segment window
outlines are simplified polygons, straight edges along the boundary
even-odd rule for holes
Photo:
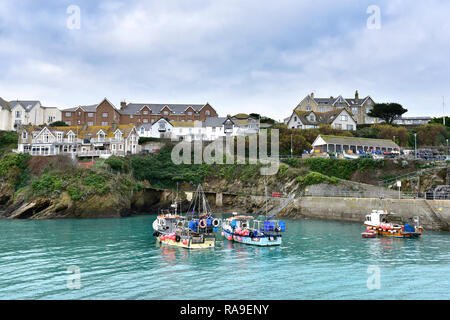
[[[27,139],[27,132],[25,131],[23,131],[22,135],[22,139]]]
[[[366,113],[368,114],[372,109],[372,107],[366,107]]]
[[[123,150],[123,144],[119,144],[119,150]]]
[[[130,119],[133,119],[133,115],[131,113],[130,115]]]
[[[78,112],[78,116],[81,116],[81,112]]]
[[[335,128],[338,129],[342,129],[342,125],[340,124],[335,124]]]
[[[164,111],[164,113],[162,114],[167,115],[170,113],[167,111],[168,110]]]
[[[210,114],[210,110],[206,110],[205,113],[205,115],[209,116]]]
[[[68,136],[68,142],[73,142],[74,140],[74,136],[71,132]]]
[[[54,121],[54,117],[53,116],[49,116],[48,119],[48,123],[52,123]]]
[[[94,117],[94,113],[88,113],[88,117]]]
[[[102,113],[102,117],[105,118],[109,117],[108,116],[108,113]]]
[[[81,123],[81,121],[79,120],[77,122],[79,126]]]
[[[319,110],[320,112],[324,112],[324,107],[320,107]]]
[[[352,112],[355,116],[358,112],[358,108],[356,107],[352,107]]]
[[[71,116],[71,112],[66,112],[65,115],[66,117],[70,117]]]
[[[315,121],[315,117],[312,113],[309,118],[310,121],[313,122]]]
[[[69,127],[71,125],[71,121],[66,121],[66,123]]]
[[[310,103],[310,98],[308,97],[307,102],[308,106]]]
[[[104,126],[108,126],[108,122],[101,122],[101,125]]]
[[[115,133],[115,137],[118,141],[119,140],[122,138],[122,133],[118,131],[118,132]]]
[[[154,123],[155,120],[153,119],[151,119],[151,123]]]
[[[301,124],[297,126],[297,128],[302,129],[302,125]]]
[[[347,125],[347,130],[353,130],[353,125]]]
[[[148,123],[148,119],[143,119],[143,123]]]
[[[88,126],[93,126],[95,124],[92,122],[88,122],[88,124],[87,122]]]
[[[341,121],[347,121],[348,120],[348,116],[346,115],[341,115],[340,118]]]
[[[216,127],[212,127],[212,132],[216,132]]]
[[[298,117],[294,116],[294,122],[297,122],[297,118]]]
[[[192,111],[188,111],[188,115],[192,115]]]
[[[148,115],[148,111],[146,110],[144,111],[143,112],[144,115]]]
[[[21,111],[16,111],[16,118],[20,118],[21,116]]]
[[[112,150],[116,150],[116,145],[114,144],[112,144]]]
[[[311,111],[312,109],[309,105],[307,108],[306,106],[306,111]]]

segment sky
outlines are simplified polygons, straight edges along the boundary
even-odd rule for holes
[[[140,103],[210,103],[221,115],[255,112],[279,120],[290,116],[294,107],[309,93],[314,92],[316,97],[342,96],[352,98],[357,89],[360,97],[371,96],[375,102],[399,102],[408,110],[407,116],[442,116],[445,96],[447,115],[450,108],[450,0],[413,1],[403,0],[338,1],[334,0],[172,0],[156,1],[72,0],[68,1],[0,0],[0,97],[6,100],[40,100],[43,105],[65,108],[98,103],[106,97],[118,108],[121,101]]]

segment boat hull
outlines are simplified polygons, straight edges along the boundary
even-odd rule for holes
[[[271,236],[273,235],[255,236],[257,237],[244,236],[235,234],[228,230],[225,229],[223,230],[225,238],[228,240],[229,237],[231,237],[231,241],[232,241],[245,244],[259,246],[277,246],[281,245],[282,241],[282,237],[281,235]]]
[[[199,249],[214,248],[215,246],[215,240],[216,242],[215,236],[209,237],[203,238],[205,239],[201,242],[196,242],[192,237],[186,238],[182,238],[177,242],[176,240],[168,239],[160,239],[165,235],[160,235],[157,237],[157,241],[161,244],[189,249]]]
[[[370,229],[375,231],[377,235],[387,236],[391,237],[402,238],[416,238],[421,236],[423,231],[422,227],[418,229],[420,231],[416,232],[406,232],[401,230],[403,229],[386,230],[369,225],[365,224],[364,226]]]

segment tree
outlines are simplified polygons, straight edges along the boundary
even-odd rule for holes
[[[67,126],[68,126],[66,122],[62,121],[56,121],[52,123],[48,126],[54,127]]]
[[[446,142],[445,140],[447,137],[447,132],[444,126],[439,124],[426,124],[428,125],[423,125],[417,128],[417,139],[420,146],[433,146],[442,145]]]
[[[370,117],[372,117],[379,118],[383,120],[388,124],[392,124],[393,120],[397,119],[398,118],[403,114],[409,110],[403,108],[401,104],[395,103],[381,103],[379,104],[375,104],[368,114],[366,114]]]

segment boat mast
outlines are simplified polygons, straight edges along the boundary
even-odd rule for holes
[[[266,176],[264,176],[264,181],[265,197],[265,214],[267,220],[267,189],[266,180]]]

